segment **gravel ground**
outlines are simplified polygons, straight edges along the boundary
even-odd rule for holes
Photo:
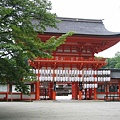
[[[120,102],[113,102],[95,101],[86,101],[68,100],[58,100],[56,101],[42,101],[24,102],[0,102],[0,120],[120,120]]]

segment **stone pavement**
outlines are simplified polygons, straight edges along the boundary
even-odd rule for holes
[[[86,101],[68,100],[58,100],[56,101],[42,101],[24,102],[0,102],[0,120],[120,120],[120,102],[113,102],[95,101]]]

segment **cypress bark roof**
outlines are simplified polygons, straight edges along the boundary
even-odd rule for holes
[[[48,26],[45,32],[50,33],[66,33],[70,31],[74,31],[75,34],[84,35],[106,35],[104,36],[109,35],[120,35],[120,33],[118,32],[111,32],[106,29],[103,23],[103,20],[86,19],[81,19],[71,18],[65,18],[59,17],[56,19],[61,20],[61,21],[62,22],[58,23],[57,24],[58,29],[49,27]]]
[[[120,80],[120,69],[111,69],[111,78],[119,78]]]

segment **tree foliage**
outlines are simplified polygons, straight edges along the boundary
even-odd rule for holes
[[[107,58],[107,60],[108,64],[102,68],[120,68],[120,52],[118,52],[114,55],[116,56],[112,58]]]
[[[49,39],[46,43],[41,41],[41,39],[37,37],[37,32],[39,32],[44,33],[44,32],[48,26],[57,28],[56,23],[59,22],[56,18],[56,14],[53,14],[50,12],[51,8],[51,4],[52,3],[47,0],[0,0],[0,81],[2,84],[11,83],[11,84],[15,83],[17,87],[17,90],[22,91],[20,92],[26,93],[28,92],[28,88],[24,85],[24,81],[29,80],[35,80],[36,78],[30,70],[30,66],[28,66],[28,62],[27,64],[28,59],[32,59],[39,56],[40,57],[51,57],[50,53],[54,50],[60,45],[63,44],[67,36],[72,35],[72,33],[68,33],[59,37],[60,38],[53,37]],[[33,20],[37,20],[37,24],[33,24],[32,22]]]
[[[117,52],[115,55],[116,62],[115,67],[116,68],[120,68],[120,52]]]

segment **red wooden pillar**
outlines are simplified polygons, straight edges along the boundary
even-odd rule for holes
[[[98,99],[97,98],[97,88],[94,88],[94,100]]]
[[[55,71],[56,63],[54,64],[53,75],[53,87],[52,96],[52,100],[56,100],[56,88],[55,75],[56,77]]]
[[[52,98],[52,100],[56,100],[56,82],[54,82],[53,85]]]
[[[82,100],[82,91],[79,91],[79,100]]]
[[[37,74],[37,78],[39,79],[35,82],[35,100],[39,100],[40,99],[40,68],[38,64],[38,74]],[[39,63],[38,63],[39,64]]]
[[[53,100],[56,100],[56,91],[53,91]]]
[[[35,84],[35,92],[36,92],[35,96],[35,100],[39,100],[40,98],[40,87],[39,89],[40,85],[39,81],[36,81]]]
[[[78,82],[72,82],[72,99],[77,100],[78,98]]]
[[[72,84],[72,99],[75,99],[75,85],[73,81]]]
[[[78,100],[79,90],[79,85],[77,81],[76,83],[76,100]]]

